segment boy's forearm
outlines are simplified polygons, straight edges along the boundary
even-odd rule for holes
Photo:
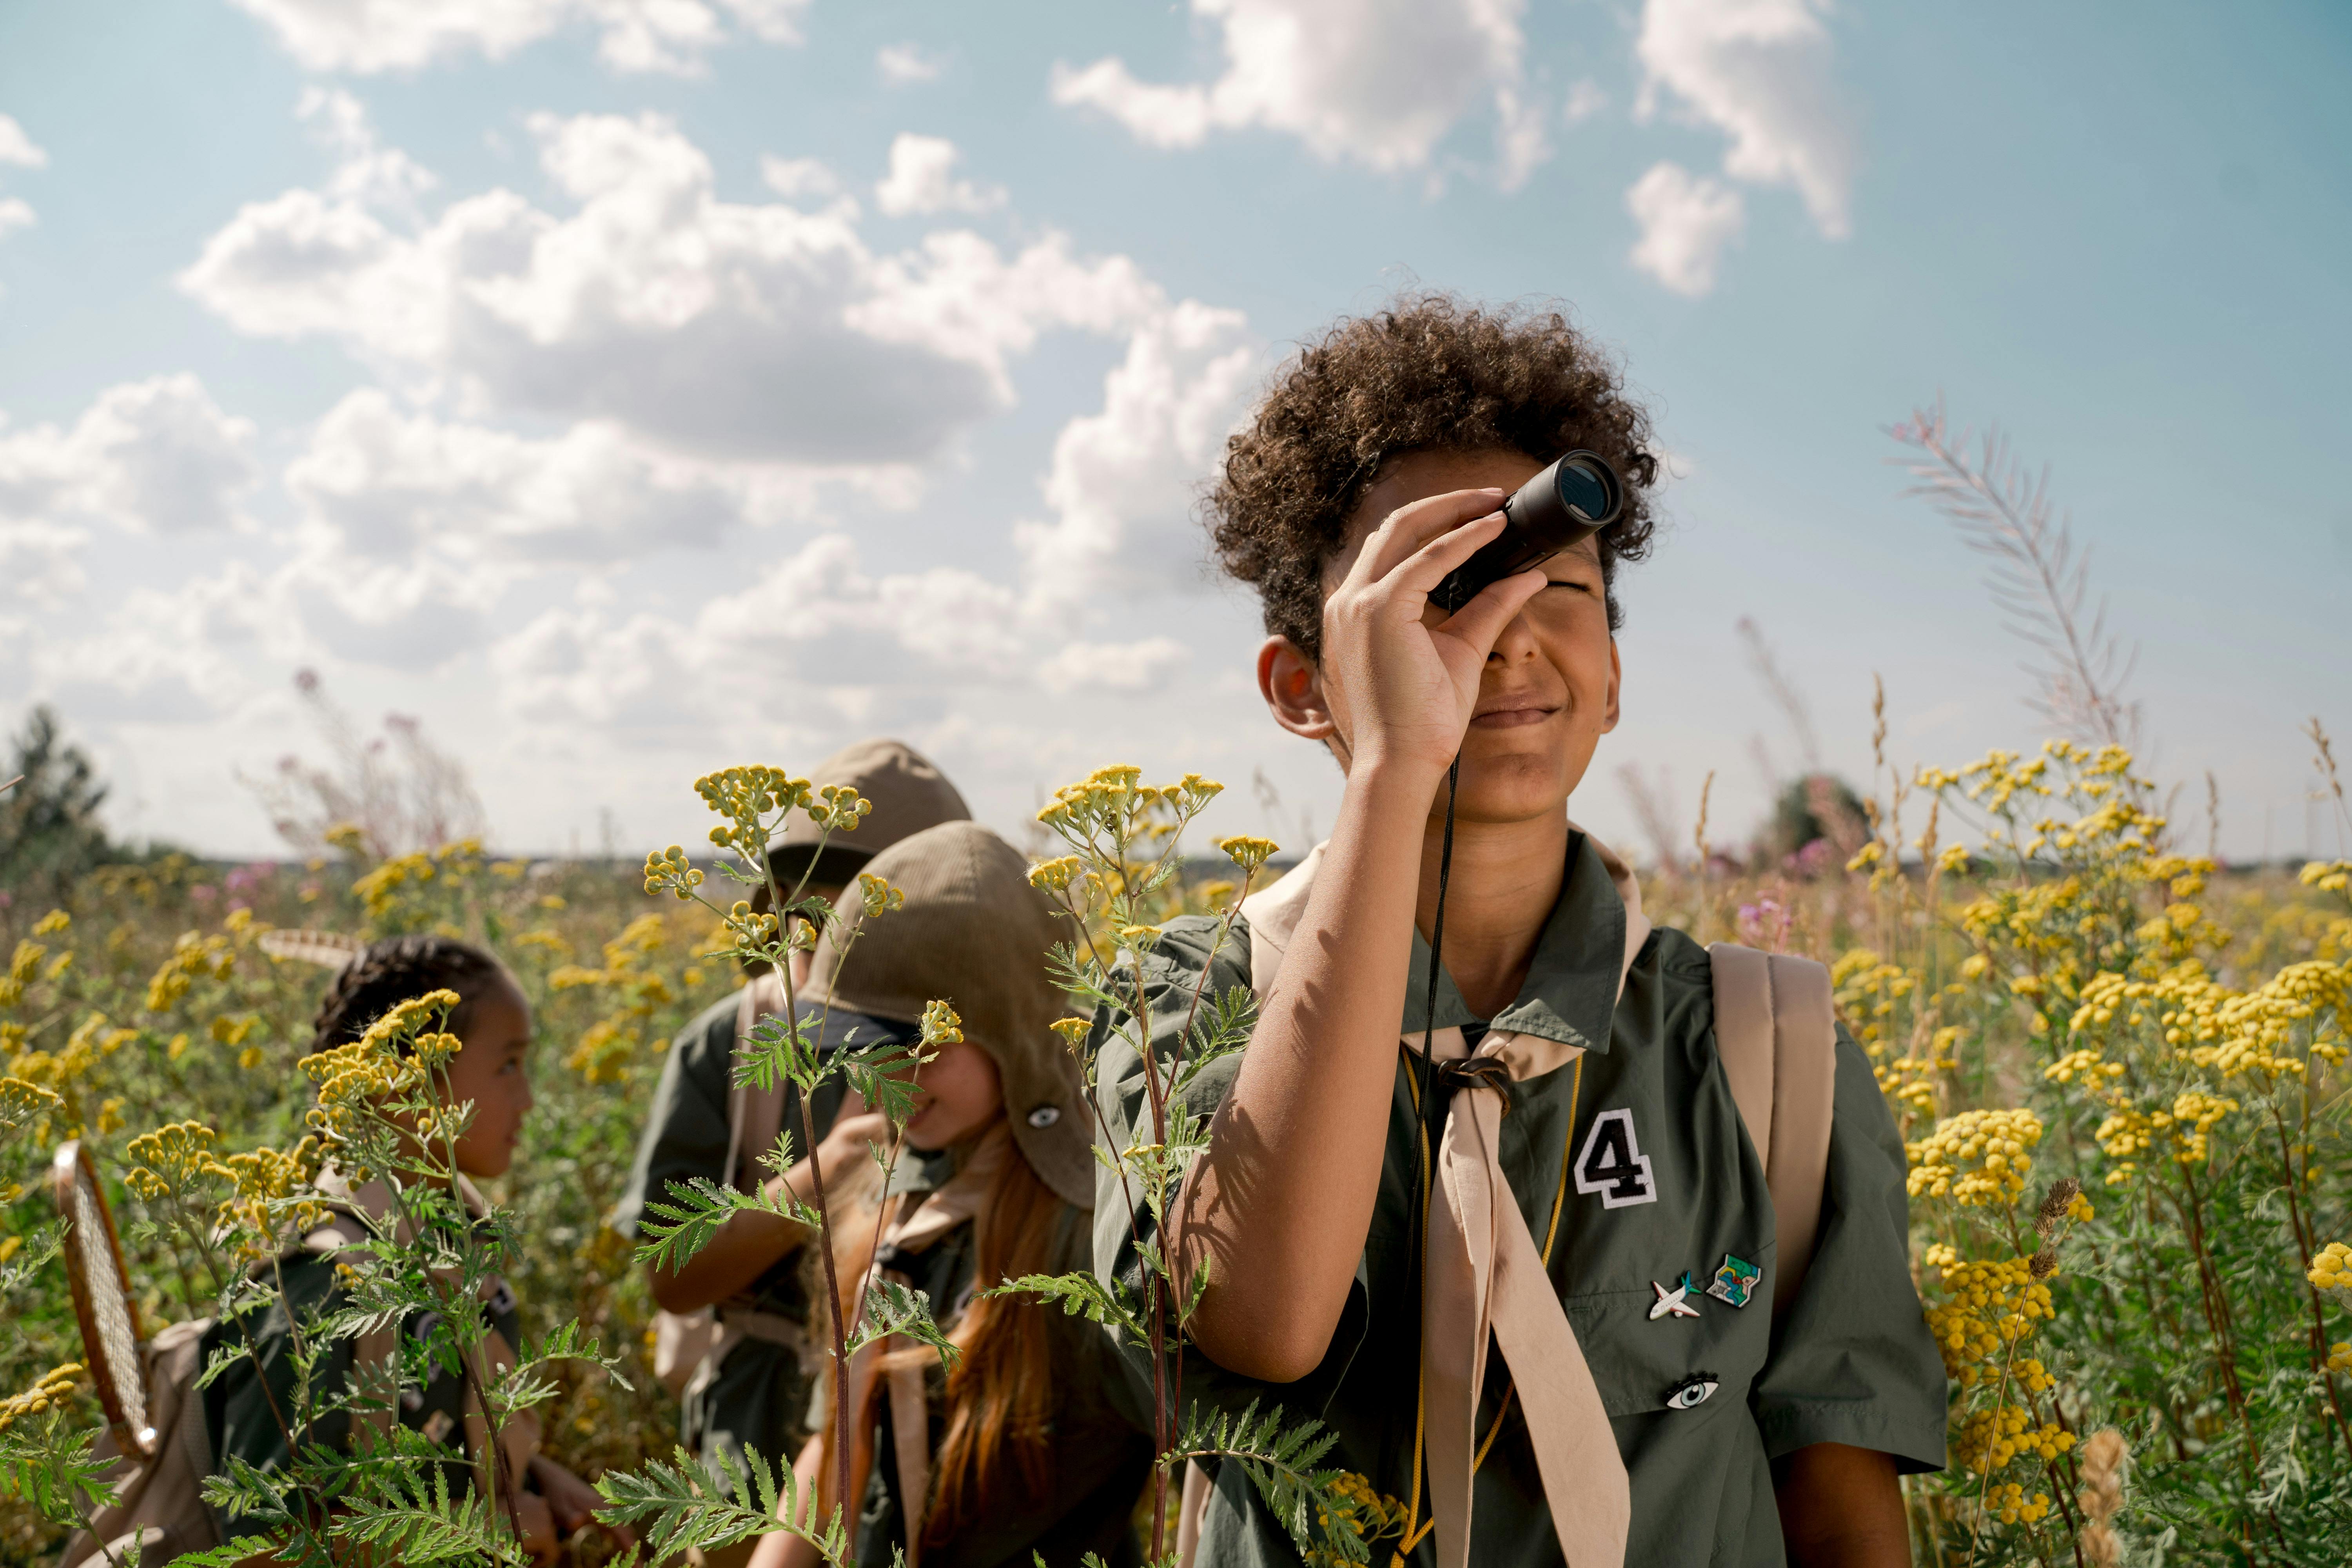
[[[1776,1497],[1789,1563],[1795,1568],[1911,1568],[1907,1521],[1894,1459],[1885,1453],[1847,1445],[1822,1442],[1793,1452],[1774,1463]]]
[[[676,1269],[651,1269],[650,1284],[656,1304],[666,1310],[680,1313],[695,1311],[736,1295],[809,1238],[808,1229],[774,1215],[740,1212],[726,1222],[706,1245]]]
[[[1206,1257],[1213,1271],[1194,1325],[1197,1343],[1217,1363],[1248,1375],[1286,1382],[1303,1375],[1320,1361],[1346,1300],[1371,1218],[1384,1152],[1421,860],[1420,847],[1436,783],[1425,768],[1358,760],[1307,910],[1286,950],[1280,979],[1265,1005],[1233,1089],[1212,1126],[1210,1146],[1189,1180],[1175,1214],[1179,1251],[1190,1266]]]

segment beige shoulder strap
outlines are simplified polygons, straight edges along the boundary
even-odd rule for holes
[[[759,1161],[774,1147],[781,1130],[785,1086],[781,1077],[765,1091],[754,1086],[733,1088],[734,1062],[730,1060],[730,1143],[725,1168],[731,1185],[748,1191],[761,1181]],[[734,1056],[740,1059],[750,1041],[752,1029],[761,1017],[783,1017],[785,1002],[782,979],[772,968],[754,977],[740,993],[734,1040]]]
[[[1829,973],[1823,964],[1793,955],[1767,953],[1733,943],[1710,945],[1717,1048],[1734,1098],[1765,1171],[1775,1207],[1777,1252],[1773,1300],[1776,1315],[1793,1299],[1813,1257],[1825,1179],[1834,1100],[1835,1027]]]

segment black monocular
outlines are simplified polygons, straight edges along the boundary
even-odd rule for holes
[[[1619,476],[1608,461],[1593,451],[1580,449],[1570,451],[1531,479],[1504,503],[1505,530],[1442,581],[1432,596],[1444,609],[1457,610],[1490,584],[1533,568],[1617,520],[1623,507],[1623,488]]]

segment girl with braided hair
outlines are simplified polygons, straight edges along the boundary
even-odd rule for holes
[[[468,1178],[491,1179],[507,1173],[533,1099],[527,1066],[533,1028],[532,1010],[512,974],[494,955],[468,942],[436,935],[410,935],[376,941],[336,975],[315,1019],[312,1050],[324,1051],[357,1039],[398,1003],[446,988],[460,997],[446,1026],[463,1044],[439,1073],[452,1104],[471,1104],[472,1115],[454,1144],[457,1192],[471,1210],[482,1207]],[[256,1354],[238,1354],[204,1392],[205,1432],[216,1468],[236,1458],[264,1472],[289,1462],[288,1436],[275,1412],[293,1408],[299,1329],[341,1305],[337,1256],[368,1235],[361,1215],[388,1213],[392,1196],[380,1179],[352,1184],[330,1168],[317,1184],[334,1201],[329,1220],[277,1265],[283,1287],[267,1312],[236,1325],[216,1324],[207,1336],[205,1364],[219,1341],[235,1334],[240,1353],[248,1336]],[[476,1464],[509,1481],[507,1502],[527,1549],[543,1562],[555,1557],[561,1538],[590,1521],[602,1500],[587,1483],[538,1450],[536,1423],[527,1413],[507,1417],[499,1431],[500,1462],[486,1465],[487,1426],[461,1373],[444,1368],[424,1385],[402,1388],[395,1416],[403,1425],[454,1450],[448,1470],[453,1488],[471,1486]],[[488,1379],[520,1341],[519,1302],[495,1276],[482,1291]],[[360,1355],[379,1361],[393,1346],[336,1339],[312,1375],[329,1405]],[[359,1415],[328,1418],[299,1438],[348,1443]],[[401,1323],[398,1334],[422,1340],[436,1331],[432,1313]],[[223,1540],[242,1533],[236,1520],[223,1520]]]

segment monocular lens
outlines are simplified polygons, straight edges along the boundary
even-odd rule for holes
[[[1560,499],[1589,522],[1608,519],[1616,508],[1612,488],[1605,478],[1582,460],[1562,461],[1558,470],[1557,482]]]

